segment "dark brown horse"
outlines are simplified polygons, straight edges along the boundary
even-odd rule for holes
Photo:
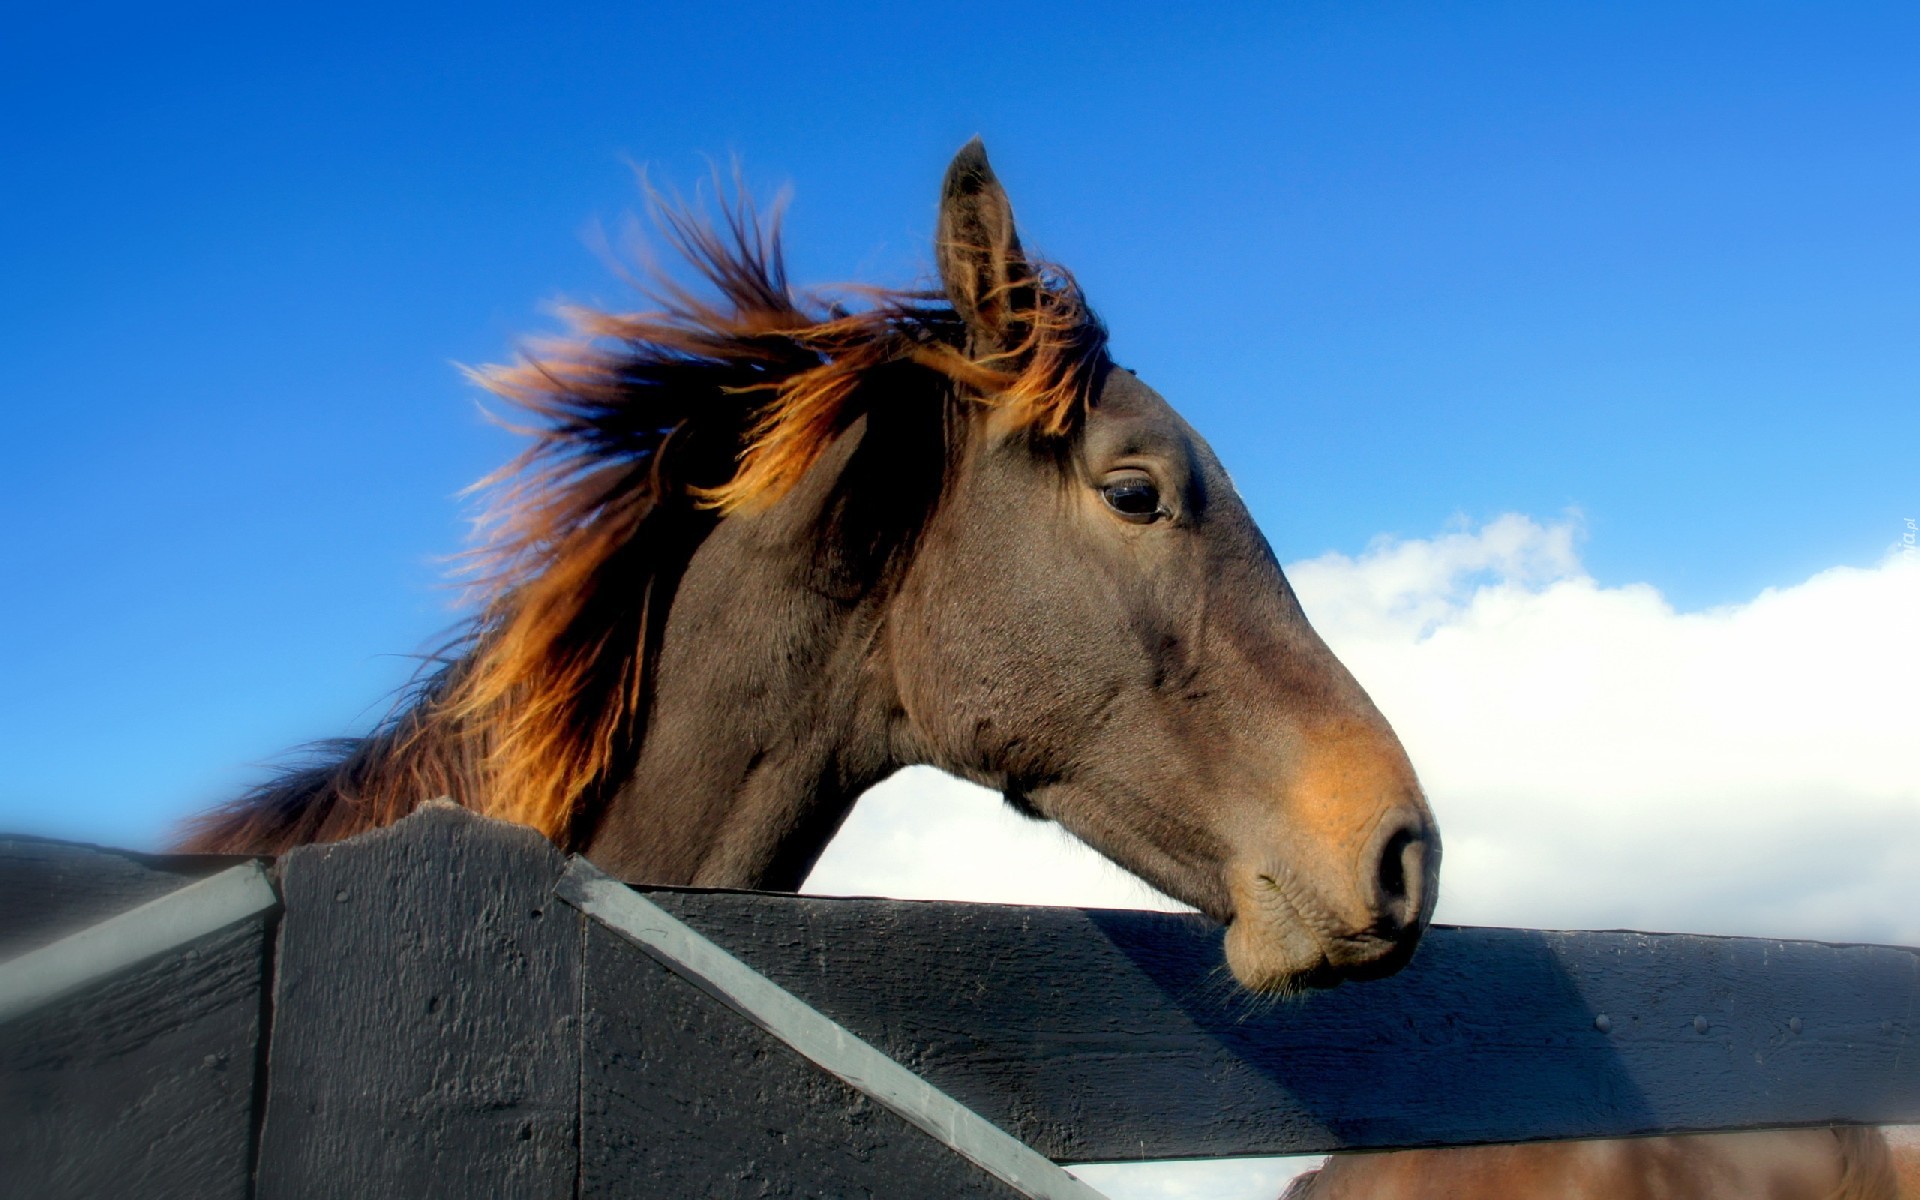
[[[714,227],[669,210],[662,224],[709,287],[652,284],[660,310],[643,315],[575,314],[579,333],[483,380],[525,412],[532,445],[500,474],[491,540],[481,549],[485,601],[457,651],[384,726],[198,820],[187,844],[201,850],[276,851],[388,824],[435,795],[532,826],[630,881],[795,889],[862,791],[906,764],[927,763],[1001,791],[1020,812],[1053,820],[1154,885],[1228,924],[1228,961],[1245,985],[1275,990],[1391,971],[1408,958],[1434,906],[1439,850],[1434,824],[1401,745],[1365,694],[1311,629],[1272,554],[1211,451],[1159,395],[1108,358],[1105,334],[1068,276],[1024,255],[1006,196],[975,141],[948,168],[938,220],[939,293],[862,293],[852,313],[788,287],[777,237],[742,201]]]

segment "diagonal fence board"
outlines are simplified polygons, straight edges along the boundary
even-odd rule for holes
[[[249,861],[93,924],[53,942],[0,961],[0,1023],[48,1006],[68,994],[85,991],[151,958],[180,953],[194,941],[245,920],[278,909],[278,898],[261,865]]]
[[[558,894],[592,918],[590,967],[619,958],[600,933],[610,931],[740,1020],[715,1022],[708,1053],[658,1052],[680,1022],[664,1015],[677,998],[683,1004],[693,996],[677,985],[635,983],[657,997],[637,1010],[649,1017],[628,1058],[644,1064],[657,1058],[672,1065],[647,1085],[627,1091],[674,1093],[673,1084],[690,1078],[683,1066],[706,1059],[719,1068],[690,1073],[707,1085],[680,1089],[680,1106],[738,1119],[768,1107],[768,1098],[784,1100],[785,1118],[760,1117],[780,1132],[780,1142],[800,1141],[815,1162],[801,1176],[832,1192],[893,1192],[920,1176],[942,1175],[941,1194],[1044,1197],[1050,1200],[1099,1200],[1098,1193],[773,983],[644,897],[578,860],[559,883]],[[832,1141],[831,1128],[876,1120],[865,1112],[876,1103],[884,1112],[878,1125],[908,1124],[883,1142],[849,1155]],[[756,1081],[757,1104],[714,1106],[708,1097],[760,1075],[786,1077],[784,1090],[770,1077]],[[767,1070],[727,1070],[722,1042],[751,1045]],[[587,1005],[589,1024],[626,1006],[617,988],[603,1001],[590,972]],[[590,1035],[586,1084],[590,1094],[614,1094],[595,1079],[616,1073],[593,1069],[609,1061]],[[713,1195],[720,1180],[687,1179],[688,1190]],[[607,1020],[600,1026],[616,1033],[638,1027]],[[748,1130],[733,1137],[743,1148],[754,1139]],[[652,972],[628,973],[635,981],[653,981]],[[673,1108],[650,1095],[650,1109]],[[811,1154],[822,1143],[834,1149],[831,1155]],[[703,1127],[694,1136],[705,1140],[712,1131]]]
[[[193,855],[155,855],[22,835],[0,835],[0,961],[175,891],[192,882],[253,859],[231,856]]]
[[[164,870],[131,875],[108,868],[102,890],[112,901],[147,900],[58,940],[0,962],[0,1172],[1,1192],[44,1199],[113,1195],[249,1196],[255,1083],[261,1048],[263,1008],[271,962],[271,929],[277,901],[259,865],[249,861],[182,888],[182,878]],[[77,881],[63,879],[47,893],[67,913],[102,908]],[[173,883],[174,891],[153,896],[155,882]],[[76,858],[112,861],[113,857],[89,852]]]
[[[770,1195],[817,1196],[917,1196],[1012,1200],[1032,1195],[990,1174],[862,1092],[828,1072],[599,922],[592,921],[587,936],[580,1189],[581,1197],[703,1197],[712,1200],[753,1200]]]
[[[649,898],[952,1096],[1058,1161],[1267,1154],[1854,1121],[1920,1120],[1920,955],[1907,949],[1681,935],[1436,928],[1409,969],[1390,979],[1277,1001],[1238,996],[1222,969],[1218,929],[1199,918],[1180,915],[649,889]]]

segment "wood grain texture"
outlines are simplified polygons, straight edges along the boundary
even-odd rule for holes
[[[148,855],[90,845],[16,835],[0,837],[0,960],[63,937],[93,923],[152,900],[248,859],[239,857],[188,855]]]
[[[1436,928],[1408,969],[1391,979],[1274,1001],[1238,995],[1222,965],[1219,930],[1201,918],[1169,914],[648,890],[650,898],[982,1115],[1059,1161],[1288,1153],[1854,1121],[1920,1120],[1920,956],[1907,949],[1672,935]]]
[[[593,922],[587,936],[581,1197],[827,1198],[974,1197],[1007,1200],[1023,1195],[808,1060],[619,936]]]
[[[0,1194],[44,1200],[110,1196],[245,1197],[248,1193],[253,1106],[270,918],[264,915],[185,945],[0,1026]]]
[[[340,843],[297,850],[282,859],[283,918],[258,1191],[259,1197],[571,1196],[577,1157],[581,916],[550,896],[565,860],[542,837],[522,827],[484,821],[450,807],[428,807],[393,827]]]

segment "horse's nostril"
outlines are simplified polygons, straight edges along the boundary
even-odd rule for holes
[[[1411,831],[1403,829],[1395,832],[1389,839],[1380,858],[1378,881],[1382,900],[1390,904],[1404,896],[1406,889],[1405,853],[1410,849],[1413,838]]]
[[[1417,821],[1389,825],[1376,857],[1377,911],[1384,923],[1403,929],[1417,922],[1420,918],[1425,897],[1428,842],[1423,825]]]

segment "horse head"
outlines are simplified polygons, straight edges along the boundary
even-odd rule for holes
[[[1434,907],[1440,851],[1435,823],[1400,742],[1362,689],[1310,626],[1274,555],[1211,449],[1160,395],[1130,372],[1103,362],[1088,380],[1082,403],[1054,430],[985,417],[972,423],[950,482],[892,605],[889,648],[903,705],[929,762],[1003,792],[1019,810],[1054,821],[1156,887],[1228,924],[1227,954],[1236,978],[1254,989],[1281,989],[1394,970],[1408,958]],[[976,141],[949,167],[940,215],[941,281],[979,356],[1018,356],[1035,335],[1020,323],[1040,282],[1023,254],[1006,197]]]

